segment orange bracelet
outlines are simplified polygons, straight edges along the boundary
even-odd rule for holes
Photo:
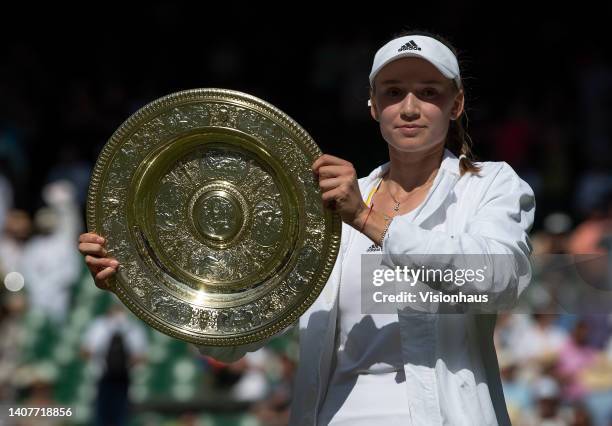
[[[369,211],[364,222],[361,227],[359,232],[362,233],[363,233],[363,230],[372,210],[374,204],[372,203],[371,203]]]

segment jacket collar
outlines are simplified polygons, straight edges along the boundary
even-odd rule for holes
[[[458,158],[449,150],[445,148],[439,171],[436,176],[432,185],[425,199],[417,209],[413,221],[418,224],[422,222],[436,212],[441,206],[460,177],[459,162]],[[378,181],[390,167],[390,160],[375,169],[365,178],[364,187],[368,192],[372,187],[372,185]]]
[[[445,148],[440,166],[440,170],[444,170],[460,177],[459,161],[457,157],[449,150]],[[366,185],[379,178],[385,174],[388,170],[390,166],[390,161],[389,161],[375,168],[367,177],[366,181]]]

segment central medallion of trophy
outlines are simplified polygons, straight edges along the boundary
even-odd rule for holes
[[[244,229],[246,223],[250,221],[247,202],[236,187],[229,182],[223,181],[206,185],[195,193],[189,205],[188,213],[194,230],[208,243],[217,247],[228,247]]]

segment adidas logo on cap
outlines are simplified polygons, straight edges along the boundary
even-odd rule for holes
[[[398,52],[400,52],[408,50],[416,50],[420,51],[422,49],[412,40],[410,40],[410,41],[406,43],[398,49]]]

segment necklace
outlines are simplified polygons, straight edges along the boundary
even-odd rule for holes
[[[396,199],[388,188],[387,187],[387,191],[390,196],[395,204],[393,208],[393,210],[397,213],[399,210],[401,202]],[[435,177],[438,173],[434,173],[427,181],[427,182],[420,187],[415,190],[414,190],[409,194],[411,195],[416,192],[424,188],[428,187],[430,182],[432,182]]]

